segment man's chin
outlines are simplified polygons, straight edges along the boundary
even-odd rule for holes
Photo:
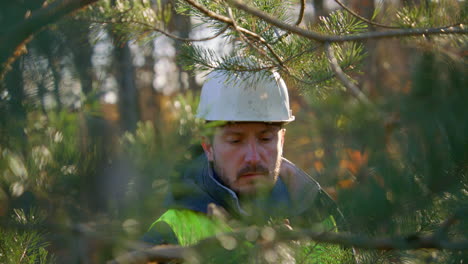
[[[265,179],[261,180],[258,180],[249,182],[236,187],[236,191],[239,195],[244,196],[255,196],[259,194],[266,193],[268,193],[273,188],[274,184],[270,181],[264,180]]]

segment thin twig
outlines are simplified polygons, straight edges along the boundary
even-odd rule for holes
[[[299,26],[301,23],[304,17],[305,10],[306,0],[301,0],[301,6],[298,18],[295,24],[297,26]]]
[[[19,263],[23,263],[22,262],[28,251],[30,242],[31,242],[31,238],[30,240],[29,238],[26,244],[23,252],[20,258]]]
[[[458,34],[468,34],[468,30],[463,27],[463,25],[457,28],[446,28],[442,29],[432,28],[398,29],[393,30],[361,33],[352,35],[339,36],[335,35],[326,35],[322,34],[285,23],[256,8],[244,4],[236,0],[226,0],[234,6],[252,15],[256,16],[273,25],[284,30],[309,39],[324,43],[326,42],[330,43],[334,43],[356,41],[360,41],[370,39],[378,39],[400,37],[405,37],[427,35]],[[190,1],[192,0],[185,0]]]
[[[265,41],[266,42],[262,42],[267,48],[272,55],[274,56],[277,61],[277,62],[280,66],[284,66],[282,65],[284,64],[281,58],[274,50],[272,46]]]
[[[158,32],[172,39],[185,42],[199,42],[211,40],[219,36],[225,32],[229,27],[229,25],[227,25],[222,29],[218,32],[212,36],[198,39],[190,38],[183,38],[163,30],[147,23],[139,21],[131,20],[126,20],[125,23],[131,23],[143,26],[150,30]],[[113,21],[86,19],[79,19],[82,21],[101,24],[116,24],[123,23],[120,21]]]
[[[325,50],[330,63],[331,67],[335,74],[338,79],[339,79],[349,92],[362,102],[368,105],[372,104],[370,101],[358,87],[351,81],[348,78],[339,65],[338,61],[335,56],[334,53],[333,49],[329,43],[325,43]]]
[[[378,27],[393,29],[398,29],[402,27],[391,26],[383,24],[378,23],[370,20],[358,14],[345,5],[339,0],[334,0],[335,2],[352,15],[357,18],[365,22],[370,25],[372,25]]]

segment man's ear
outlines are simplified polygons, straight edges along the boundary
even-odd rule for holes
[[[208,161],[213,161],[214,159],[213,150],[212,145],[209,138],[205,136],[202,136],[201,139],[201,145],[204,151],[206,156],[207,156]]]

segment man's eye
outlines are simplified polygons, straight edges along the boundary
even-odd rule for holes
[[[240,142],[240,140],[238,139],[228,139],[228,142],[232,144],[235,144]]]
[[[272,140],[272,138],[270,137],[263,137],[262,136],[261,141],[266,142],[268,142]]]

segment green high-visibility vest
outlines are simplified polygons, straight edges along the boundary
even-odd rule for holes
[[[232,230],[227,224],[219,220],[210,218],[205,214],[185,209],[170,209],[164,213],[161,217],[152,224],[150,228],[151,229],[159,222],[164,222],[169,225],[176,236],[180,245],[183,246],[187,246],[195,244],[201,240],[220,233],[231,232]]]
[[[157,220],[150,226],[149,230],[156,226],[157,223],[164,222],[169,225],[177,238],[180,245],[185,246],[196,244],[196,243],[205,238],[216,235],[221,233],[232,232],[232,228],[228,226],[225,222],[209,217],[205,214],[186,209],[169,209]],[[331,215],[321,223],[322,231],[336,231],[336,224],[333,217]]]
[[[160,222],[164,222],[168,224],[174,233],[178,241],[181,246],[188,246],[196,244],[201,240],[219,234],[234,231],[224,222],[210,217],[205,214],[186,209],[170,209],[151,225],[150,230]],[[350,253],[339,248],[339,246],[331,245],[326,246],[324,245],[311,242],[308,247],[313,253],[302,252],[302,254],[306,254],[306,259],[301,260],[305,263],[324,264],[336,264],[340,258],[339,255]],[[325,231],[336,231],[336,224],[333,217],[331,215],[320,224]],[[297,257],[301,258],[299,253]]]

